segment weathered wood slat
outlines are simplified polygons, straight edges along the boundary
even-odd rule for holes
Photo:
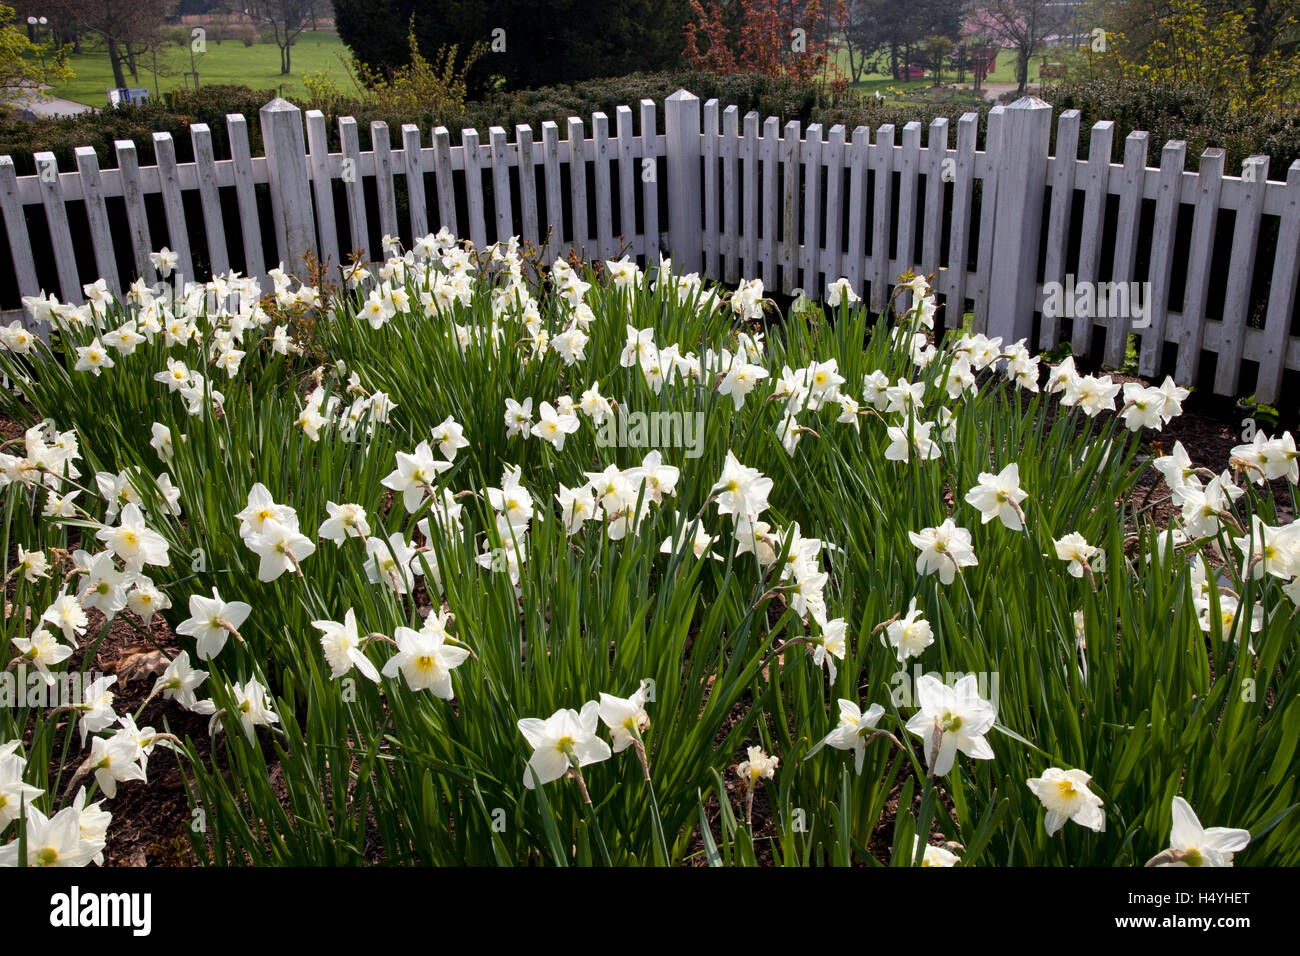
[[[739,114],[737,106],[731,105],[723,111],[723,137],[721,145],[723,218],[720,251],[723,261],[721,277],[725,281],[733,284],[739,281],[739,265],[738,248],[740,241],[740,226],[738,184]]]
[[[898,273],[912,268],[915,264],[914,252],[917,233],[919,178],[921,159],[921,124],[913,120],[904,126],[902,137],[897,252]]]
[[[841,270],[857,295],[862,296],[866,271],[866,250],[867,214],[869,179],[868,169],[870,132],[868,127],[860,126],[855,128],[851,138],[849,169],[848,242]]]
[[[437,193],[439,216],[439,229],[445,228],[454,235],[459,236],[455,198],[454,172],[449,130],[443,126],[435,128],[433,138],[435,185]]]
[[[48,150],[33,154],[41,187],[41,196],[48,226],[52,251],[59,281],[61,298],[66,302],[81,304],[84,300],[64,202],[59,187],[59,174],[56,156]]]
[[[123,188],[123,197],[127,215],[128,229],[136,270],[151,285],[157,281],[157,273],[149,256],[152,249],[149,227],[143,196],[137,150],[133,141],[119,140],[114,143],[117,165]]]
[[[20,296],[35,296],[41,292],[37,276],[24,210],[18,195],[17,177],[12,158],[6,155],[0,157],[0,212],[3,216],[11,258],[18,283]],[[31,318],[24,312],[24,322]]]
[[[607,114],[597,111],[593,116],[593,186],[595,195],[594,212],[596,223],[596,233],[597,255],[602,259],[613,258],[617,248],[614,240],[612,216],[614,196],[611,187],[610,161],[612,157]]]
[[[925,177],[925,200],[922,239],[921,271],[928,276],[938,277],[943,224],[944,172],[948,151],[948,120],[936,117],[930,124],[925,156],[923,160]]]
[[[1076,283],[1096,283],[1099,277],[1100,260],[1111,164],[1114,124],[1108,120],[1095,123],[1090,134],[1089,155],[1084,182],[1085,197],[1079,260]],[[1086,314],[1074,316],[1071,342],[1074,355],[1086,356],[1090,353],[1094,316],[1085,310]]]
[[[1223,148],[1205,149],[1198,166],[1197,193],[1189,252],[1187,282],[1183,301],[1181,333],[1175,370],[1176,382],[1186,386],[1196,385],[1205,332],[1205,312],[1209,291],[1212,255],[1217,225],[1225,156]]]
[[[1149,327],[1140,330],[1141,346],[1139,361],[1139,374],[1149,377],[1155,375],[1161,364],[1165,340],[1166,316],[1168,309],[1174,242],[1176,233],[1186,149],[1186,143],[1172,140],[1163,147],[1153,228],[1151,261],[1149,277],[1150,298],[1143,304],[1147,311],[1146,320]]]
[[[1250,156],[1243,165],[1242,185],[1244,196],[1236,217],[1230,256],[1231,268],[1229,272],[1222,319],[1226,336],[1216,364],[1214,391],[1222,395],[1235,395],[1239,384],[1244,333],[1249,317],[1250,295],[1261,223],[1269,162],[1269,157]]]
[[[403,166],[407,191],[409,222],[410,220],[412,243],[429,234],[428,213],[424,175],[424,165],[420,129],[414,124],[404,124],[401,130],[403,146]]]
[[[332,275],[336,275],[341,263],[337,237],[335,209],[333,190],[333,158],[329,152],[326,122],[323,112],[317,110],[308,110],[305,115],[307,146],[309,155],[319,248],[320,265]]]
[[[1287,204],[1281,215],[1264,331],[1265,352],[1259,359],[1259,371],[1255,394],[1257,402],[1274,405],[1278,402],[1286,357],[1289,329],[1297,298],[1297,280],[1300,275],[1300,159],[1289,167],[1286,183]]]
[[[469,237],[476,248],[483,249],[487,246],[486,231],[485,204],[483,193],[483,160],[480,149],[479,136],[476,130],[464,129],[462,133],[462,146],[466,183],[467,210]]]
[[[796,121],[789,121],[785,128],[785,135],[781,143],[781,160],[784,171],[781,200],[781,211],[782,233],[780,264],[783,270],[782,291],[789,296],[797,285],[795,273],[797,264],[796,252],[799,226],[800,132],[800,124]]]
[[[637,244],[638,231],[636,219],[636,186],[638,172],[632,110],[628,107],[618,106],[615,119],[619,168],[619,231],[618,256],[629,254],[635,255],[639,248]]]
[[[820,250],[819,257],[820,269],[827,283],[836,281],[843,275],[841,250],[842,242],[844,171],[844,153],[846,133],[843,124],[835,124],[831,129],[823,152],[825,159],[824,174],[826,179],[825,227],[826,241]],[[824,286],[818,290],[818,294],[825,294]]]
[[[537,247],[539,239],[538,213],[533,145],[533,131],[528,124],[517,124],[516,129],[516,142],[519,160],[519,170],[522,240]]]
[[[390,135],[387,123],[375,120],[371,125],[372,149],[374,156],[376,188],[380,227],[383,236],[395,237],[399,235]],[[386,256],[389,250],[383,249],[380,254]]]
[[[510,161],[506,132],[503,127],[495,126],[489,129],[495,221],[495,242],[505,243],[514,235],[513,220],[513,208],[509,177]]]
[[[225,224],[221,206],[217,170],[211,133],[206,123],[196,123],[191,126],[191,143],[194,156],[208,251],[209,265],[213,276],[223,275],[231,268],[227,245]],[[332,229],[334,220],[332,206],[327,221]]]
[[[822,125],[813,123],[808,126],[801,152],[804,166],[803,225],[803,237],[799,261],[800,272],[799,283],[809,298],[820,298],[822,291],[818,277],[822,205],[821,201],[822,165]]]
[[[1111,275],[1111,283],[1130,283],[1133,279],[1136,262],[1143,189],[1147,174],[1146,160],[1149,150],[1149,135],[1139,130],[1129,134],[1125,143],[1125,161],[1121,172],[1119,217],[1115,242],[1114,262]],[[1113,368],[1120,368],[1125,362],[1127,339],[1132,323],[1131,310],[1125,310],[1124,314],[1108,316],[1104,363]]]
[[[702,187],[704,207],[702,242],[704,258],[704,276],[717,279],[721,274],[719,267],[719,235],[721,228],[719,216],[718,151],[719,132],[718,127],[719,113],[718,100],[714,98],[705,102],[702,111],[703,132],[701,141],[703,161]]]
[[[949,264],[943,288],[946,300],[945,311],[945,327],[950,328],[960,326],[964,317],[965,300],[967,295],[969,249],[972,216],[976,148],[978,129],[978,115],[966,112],[958,122],[957,147],[954,170],[954,185],[949,247]]]
[[[1051,181],[1051,203],[1045,253],[1044,282],[1064,284],[1072,207],[1077,169],[1077,155],[1081,116],[1080,110],[1072,109],[1063,112],[1058,119],[1055,160]],[[1038,346],[1044,349],[1052,348],[1059,340],[1061,329],[1061,315],[1043,313]]]
[[[562,210],[558,125],[550,120],[542,123],[542,144],[547,215],[548,242],[546,259],[549,264],[560,256],[562,247],[566,247]]]
[[[168,245],[178,257],[176,270],[188,280],[197,279],[190,246],[181,189],[177,174],[174,142],[169,132],[153,133],[153,140],[163,206],[168,232]]]
[[[1004,107],[996,106],[990,110],[987,120],[984,174],[981,186],[981,205],[977,241],[977,258],[972,297],[974,304],[972,327],[977,333],[987,333],[988,329],[990,301],[993,295],[992,280],[994,253],[995,222],[999,199],[999,184],[998,173],[1003,151],[1002,132],[1004,125]]]
[[[657,124],[655,102],[649,99],[641,99],[641,148],[642,166],[641,173],[644,227],[644,240],[641,252],[644,258],[644,265],[648,267],[657,263],[660,249],[659,212],[659,196],[657,166],[659,151],[657,147]]]
[[[870,278],[871,286],[869,303],[872,311],[877,313],[885,310],[892,284],[890,253],[892,189],[892,177],[894,165],[894,140],[895,128],[891,123],[878,127],[875,146],[871,149],[871,160],[875,175],[873,216],[870,260],[871,266]]]
[[[567,129],[567,152],[569,168],[572,232],[572,246],[579,259],[586,259],[589,254],[589,212],[586,170],[585,134],[582,120],[577,117],[569,117]]]
[[[759,131],[760,117],[756,111],[751,111],[745,115],[744,139],[741,145],[741,157],[743,190],[742,215],[742,279],[753,279],[760,276],[760,268],[758,260],[759,240],[759,209],[760,189],[758,172],[759,168]]]
[[[99,277],[104,278],[109,289],[116,295],[122,292],[113,245],[113,238],[106,209],[97,157],[93,147],[76,147],[75,154],[88,222],[92,248]]]
[[[768,117],[764,123],[764,130],[760,146],[762,162],[761,183],[762,231],[760,246],[760,255],[762,262],[762,276],[765,288],[772,289],[776,287],[778,265],[780,261],[778,242],[781,216],[779,166],[782,145],[779,122],[775,117]]]
[[[357,123],[353,117],[341,117],[338,122],[342,155],[343,173],[342,178],[348,211],[350,244],[349,254],[357,254],[362,262],[370,261],[370,240],[364,183],[361,173],[361,158]]]

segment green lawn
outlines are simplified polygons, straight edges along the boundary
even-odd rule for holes
[[[906,93],[927,89],[933,84],[931,79],[896,81],[886,73],[864,74],[861,81],[851,84],[851,88],[869,96],[879,90],[892,101],[900,98],[890,90]],[[1010,50],[1003,50],[998,57],[996,70],[985,79],[985,83],[1015,83],[1015,52]],[[836,51],[836,61],[842,73],[846,78],[851,76],[847,51],[842,47]],[[1031,83],[1037,82],[1041,57],[1033,57],[1030,62],[1029,79]],[[955,83],[958,75],[954,69],[946,69],[943,78],[945,84]],[[966,81],[968,85],[973,84],[973,74],[967,71]]]
[[[338,55],[348,56],[348,50],[335,33],[305,31],[296,39],[291,52],[292,75],[280,75],[279,49],[272,43],[259,43],[249,48],[234,40],[208,43],[206,53],[195,56],[200,85],[238,84],[257,89],[275,89],[290,99],[306,92],[301,78],[308,72],[331,70],[341,84],[346,82]],[[50,91],[53,95],[97,107],[107,106],[107,89],[113,86],[112,72],[106,51],[88,50],[69,59],[77,75],[69,82],[53,86]],[[129,85],[148,87],[151,93],[158,91],[185,87],[184,73],[191,70],[189,45],[169,44],[158,52],[158,75],[155,79],[151,54],[138,60],[139,77],[127,77]]]

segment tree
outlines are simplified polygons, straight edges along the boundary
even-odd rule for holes
[[[55,18],[61,21],[61,29],[79,34],[98,35],[105,42],[116,87],[127,87],[126,73],[130,66],[130,58],[146,49],[151,38],[157,37],[162,22],[175,5],[176,0],[49,0],[48,6]]]
[[[1054,0],[976,0],[967,28],[968,34],[992,39],[1015,50],[1018,94],[1023,96],[1026,90],[1030,58],[1043,47],[1045,39],[1063,33],[1074,10]]]
[[[488,44],[488,54],[476,61],[468,76],[473,96],[497,86],[519,89],[679,66],[682,60],[683,28],[689,16],[689,0],[626,0],[612,5],[604,0],[552,0],[544,5],[531,0],[334,0],[336,28],[357,61],[380,75],[389,75],[409,61],[408,26],[413,15],[418,47],[431,57],[452,46],[466,52],[480,42]]]
[[[60,78],[71,77],[71,72],[60,52],[53,52],[52,63],[47,64],[44,59],[51,56],[51,44],[47,42],[33,42],[15,22],[16,16],[13,8],[0,4],[0,105],[7,105],[19,99],[45,96],[41,88],[47,72],[54,73]]]
[[[954,40],[959,36],[961,24],[961,0],[851,0],[847,8],[845,39],[850,51],[851,67],[855,58],[871,69],[878,71],[887,59],[889,67],[888,72],[896,79],[900,78],[902,68],[910,63],[916,50],[923,49],[927,37],[941,35]]]
[[[843,3],[815,0],[742,0],[735,7],[717,0],[691,0],[694,20],[685,26],[686,45],[684,55],[690,67],[724,73],[751,72],[772,76],[789,76],[804,80],[827,73],[831,67],[830,38],[833,24],[843,17]],[[738,29],[728,26],[726,13],[734,11],[739,10]]]
[[[270,24],[280,53],[282,75],[291,75],[291,47],[297,37],[314,18],[314,0],[252,0],[245,12],[252,18]]]
[[[934,73],[934,86],[941,86],[942,82],[944,65],[953,52],[955,44],[951,38],[940,34],[936,34],[925,38],[924,49],[926,65]]]

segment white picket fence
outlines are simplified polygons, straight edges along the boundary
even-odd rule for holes
[[[1079,159],[1080,113],[1066,110],[1058,119],[1055,156],[1049,154],[1052,108],[1033,97],[990,111],[983,152],[976,149],[978,117],[968,112],[956,122],[955,144],[946,118],[933,120],[923,146],[921,123],[847,130],[760,118],[681,91],[665,100],[665,133],[657,133],[654,101],[639,103],[640,133],[629,107],[592,117],[590,135],[581,119],[543,124],[539,141],[530,127],[463,132],[459,147],[441,126],[426,139],[415,125],[403,125],[396,148],[384,123],[372,123],[372,150],[361,151],[356,120],[338,120],[340,152],[328,152],[326,118],[277,98],[259,111],[266,156],[251,156],[245,117],[227,116],[231,158],[217,160],[207,126],[191,127],[194,163],[178,163],[170,134],[154,133],[156,166],[140,167],[133,143],[116,143],[117,169],[100,169],[92,149],[76,151],[77,171],[59,171],[52,153],[35,154],[36,175],[17,177],[10,157],[0,155],[0,207],[20,293],[40,290],[28,216],[43,213],[61,299],[80,302],[82,283],[101,274],[116,291],[133,277],[118,274],[117,245],[128,241],[135,273],[154,281],[147,253],[166,244],[180,255],[179,272],[195,275],[191,239],[201,227],[209,272],[230,268],[236,238],[245,271],[261,276],[276,262],[303,275],[306,252],[336,265],[355,250],[369,257],[378,234],[420,236],[443,226],[482,245],[517,234],[554,257],[574,250],[583,257],[615,258],[627,252],[646,265],[670,250],[678,267],[729,282],[760,276],[767,288],[818,295],[828,282],[845,275],[875,309],[883,308],[896,277],[909,269],[931,275],[954,323],[969,308],[978,330],[1050,349],[1066,332],[1061,319],[1040,315],[1048,283],[1150,282],[1149,322],[1133,329],[1130,315],[1074,317],[1068,334],[1074,354],[1089,355],[1097,335],[1105,365],[1121,365],[1130,332],[1139,338],[1139,371],[1146,376],[1170,373],[1182,384],[1195,385],[1204,353],[1215,354],[1214,393],[1238,395],[1245,363],[1253,363],[1256,400],[1278,404],[1285,370],[1300,371],[1300,337],[1293,335],[1300,264],[1300,161],[1291,165],[1285,182],[1269,181],[1267,157],[1251,157],[1238,177],[1225,175],[1222,150],[1206,150],[1196,172],[1185,170],[1185,144],[1166,143],[1157,168],[1148,167],[1149,136],[1139,131],[1127,136],[1121,163],[1112,163],[1113,123],[1094,125],[1087,158]],[[1253,275],[1265,217],[1279,218],[1266,305],[1253,301]],[[1229,263],[1214,262],[1219,216],[1233,212]],[[1175,257],[1187,257],[1180,311],[1172,310]],[[166,234],[151,234],[145,202],[157,195]],[[1175,239],[1180,207],[1191,214],[1190,244],[1184,253]],[[74,235],[65,204],[84,202],[86,235]],[[263,183],[268,190],[274,248],[263,248]],[[223,220],[221,190],[234,190],[238,230]],[[125,206],[126,234],[110,220],[108,200],[118,196]],[[184,194],[198,191],[202,225],[184,207]],[[1154,202],[1152,229],[1143,231],[1143,201]],[[1262,328],[1247,323],[1254,307],[1264,308]],[[399,192],[405,197],[406,222],[398,222]],[[1208,316],[1207,305],[1222,298],[1220,315]],[[660,231],[661,186],[668,219]],[[1176,360],[1166,361],[1166,344],[1176,345]]]

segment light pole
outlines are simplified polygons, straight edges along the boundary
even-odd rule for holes
[[[27,20],[29,39],[35,42],[35,37],[38,27],[43,28],[48,25],[48,19],[44,16],[28,16]],[[43,47],[38,47],[42,66],[43,76],[43,83],[48,86],[48,74]]]

